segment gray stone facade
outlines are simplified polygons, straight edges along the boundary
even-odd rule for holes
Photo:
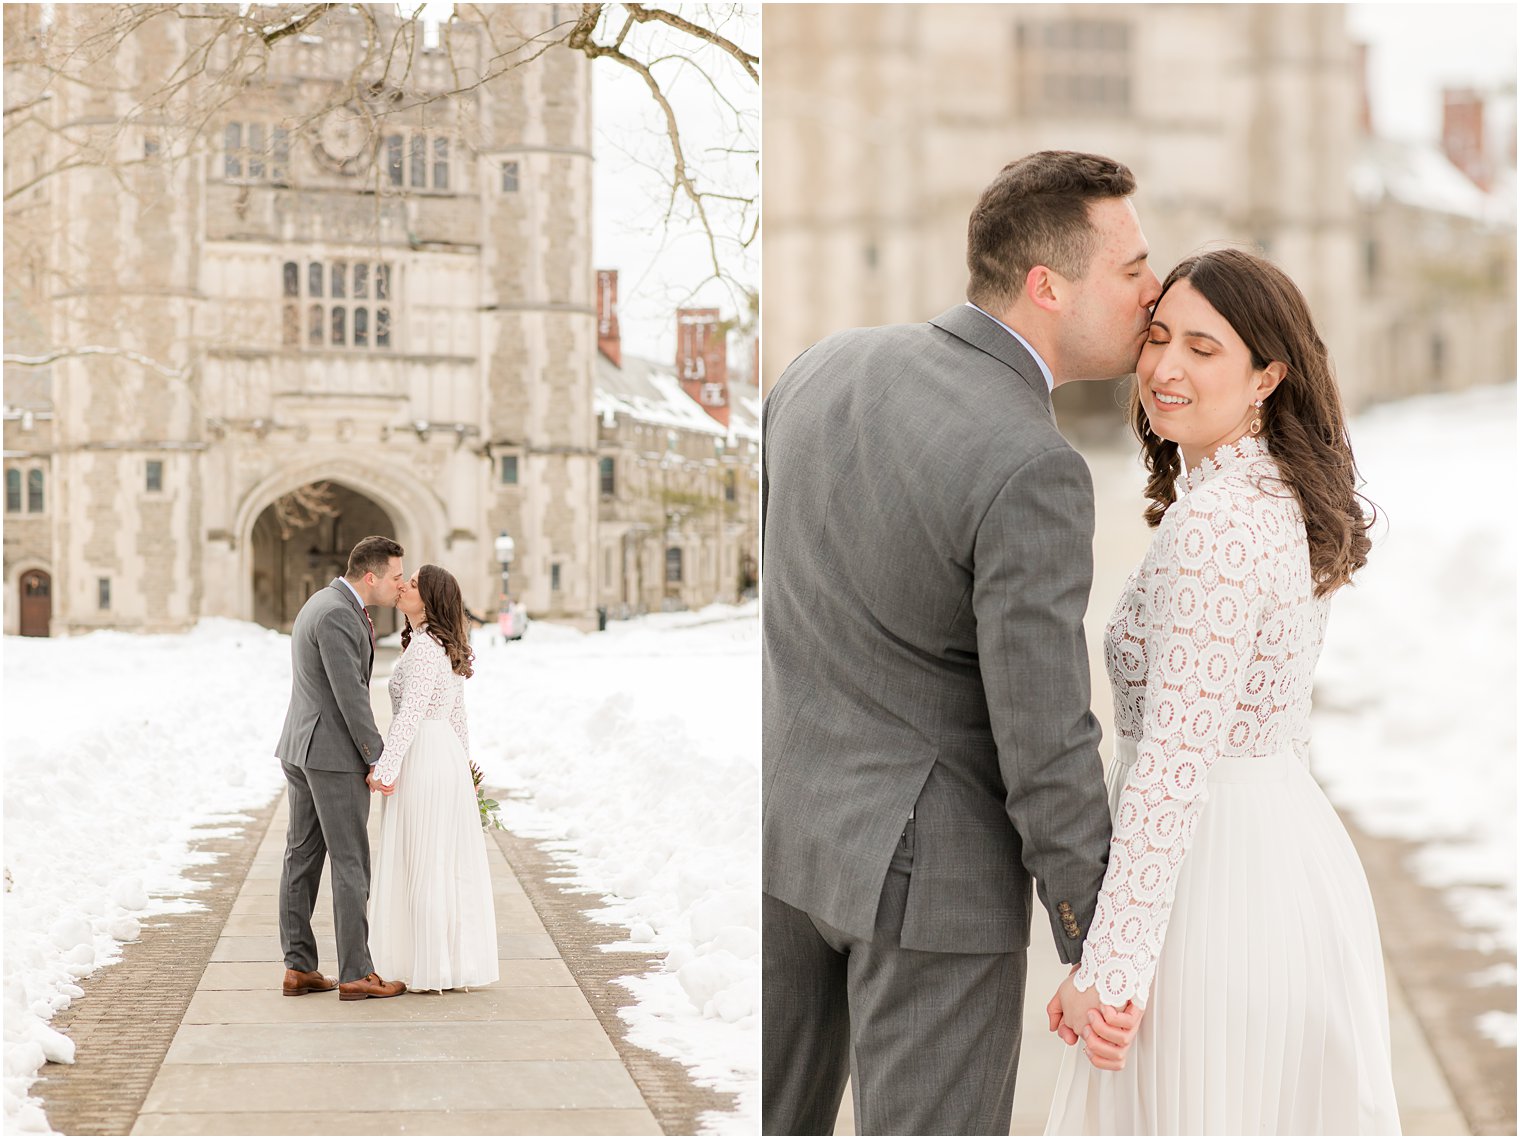
[[[6,365],[5,467],[45,472],[45,509],[5,517],[5,632],[17,632],[17,579],[31,568],[52,575],[51,632],[181,629],[208,615],[289,624],[291,595],[329,578],[336,558],[373,526],[404,544],[408,570],[431,560],[452,570],[474,612],[495,612],[500,577],[492,542],[503,529],[516,539],[511,592],[534,615],[588,620],[600,601],[591,242],[592,114],[589,60],[560,47],[487,84],[472,86],[486,55],[551,26],[549,4],[483,8],[489,26],[455,17],[433,51],[418,41],[403,88],[381,79],[383,60],[361,67],[367,27],[356,11],[329,13],[316,34],[278,45],[253,83],[228,98],[214,86],[235,45],[219,43],[186,98],[209,115],[193,124],[170,103],[160,124],[137,108],[134,92],[155,89],[195,45],[199,24],[168,13],[138,28],[112,60],[112,87],[53,82],[36,124],[11,144],[38,155],[42,170],[62,157],[51,133],[64,126],[98,135],[106,156],[13,197],[6,207],[6,353],[34,356],[72,349],[43,368]],[[36,7],[7,10],[7,105],[41,92],[46,75],[26,62],[40,40],[78,35],[110,8],[58,6],[47,30]],[[321,483],[349,510],[283,538],[270,513],[277,499]],[[327,111],[356,67],[378,86]],[[8,190],[36,166],[7,156]],[[502,482],[503,460],[515,460],[516,482]],[[464,94],[417,100],[458,86]]]
[[[677,608],[697,608],[717,602],[733,603],[752,595],[758,586],[759,480],[759,392],[751,384],[727,381],[728,425],[721,424],[682,389],[675,368],[621,353],[619,364],[602,355],[596,361],[599,438],[599,604],[615,616]]]
[[[811,4],[768,8],[765,21],[764,374],[767,385],[808,345],[839,328],[927,319],[964,296],[966,221],[978,195],[1004,163],[1041,148],[1094,151],[1125,161],[1137,176],[1136,204],[1158,274],[1207,244],[1237,243],[1261,249],[1287,270],[1307,295],[1351,408],[1414,390],[1503,381],[1514,377],[1513,181],[1493,198],[1509,198],[1509,214],[1484,220],[1365,185],[1367,121],[1361,55],[1348,30],[1344,5],[1037,4],[868,6]],[[1066,384],[1056,393],[1059,413],[1084,412],[1122,432],[1113,384]],[[1512,118],[1507,160],[1514,168]]]

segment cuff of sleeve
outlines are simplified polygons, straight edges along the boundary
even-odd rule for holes
[[[1072,979],[1073,986],[1082,993],[1096,988],[1100,1002],[1120,1010],[1132,999],[1142,1010],[1146,1004],[1144,996],[1140,993],[1111,988],[1109,984],[1123,974],[1124,970],[1110,970],[1106,977],[1096,968],[1091,966],[1084,956],[1084,961]]]

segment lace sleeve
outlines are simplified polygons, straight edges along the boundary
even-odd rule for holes
[[[447,656],[431,637],[424,635],[414,640],[408,651],[406,672],[402,679],[400,703],[387,732],[384,749],[376,769],[376,777],[387,786],[393,785],[398,777],[400,768],[420,723],[434,700],[437,688],[447,680],[449,670]]]
[[[462,684],[456,694],[450,711],[449,718],[450,723],[457,735],[468,759],[469,755],[468,730],[467,718],[463,694]]]
[[[1074,985],[1084,992],[1096,983],[1102,1002],[1121,1008],[1130,998],[1145,1006],[1174,896],[1179,867],[1196,829],[1208,772],[1217,757],[1227,717],[1237,709],[1239,686],[1254,653],[1254,640],[1264,612],[1265,553],[1247,509],[1234,496],[1197,492],[1172,507],[1181,517],[1165,519],[1141,573],[1147,661],[1142,732],[1135,761],[1120,795],[1105,878]]]

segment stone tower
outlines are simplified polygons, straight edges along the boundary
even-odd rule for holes
[[[275,44],[238,90],[225,80],[244,44],[235,34],[210,45],[205,74],[160,107],[150,97],[214,24],[164,12],[133,30],[109,62],[119,89],[54,82],[27,146],[46,168],[68,158],[46,128],[85,123],[103,158],[40,183],[40,198],[7,205],[7,352],[66,347],[73,352],[25,375],[48,486],[44,549],[6,546],[7,614],[24,573],[51,575],[52,631],[183,628],[203,616],[222,615],[287,628],[302,600],[340,571],[348,548],[365,533],[391,533],[405,546],[408,570],[431,560],[452,570],[477,614],[495,609],[499,576],[492,543],[501,530],[516,538],[511,592],[537,615],[585,616],[595,599],[596,447],[591,375],[596,342],[591,266],[591,96],[588,60],[561,48],[476,86],[492,58],[552,26],[549,4],[485,8],[487,24],[457,20],[413,44],[373,8],[332,11],[303,35]],[[45,76],[25,61],[45,41],[77,40],[117,7],[57,5],[48,27],[35,14],[6,24],[8,94],[42,89]],[[6,456],[26,445],[10,415],[14,371],[7,369]],[[11,240],[42,267],[36,288],[11,289],[33,279],[11,259]],[[6,148],[8,185],[27,173]],[[387,70],[381,48],[403,43]]]

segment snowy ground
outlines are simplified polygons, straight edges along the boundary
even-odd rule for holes
[[[104,632],[68,639],[4,639],[5,920],[4,1111],[6,1132],[48,1130],[40,1102],[25,1095],[44,1059],[71,1062],[74,1044],[47,1023],[79,993],[75,980],[120,957],[120,941],[135,939],[141,918],[199,908],[194,901],[172,900],[194,887],[180,872],[196,862],[189,845],[248,818],[242,812],[267,804],[285,783],[271,753],[289,692],[289,639],[254,625],[209,619],[187,635],[150,637]]]
[[[593,916],[631,928],[636,949],[664,954],[664,969],[625,981],[638,1003],[623,1011],[633,1042],[687,1064],[699,1082],[740,1095],[738,1112],[706,1117],[701,1124],[708,1132],[753,1134],[759,1131],[759,646],[757,605],[614,622],[599,635],[538,623],[521,642],[503,647],[478,638],[476,676],[467,686],[473,752],[490,785],[512,788],[503,816],[513,831],[549,840],[567,866],[568,878],[607,905]]]
[[[1516,946],[1516,539],[1514,521],[1516,478],[1516,387],[1512,384],[1459,394],[1424,397],[1377,408],[1352,423],[1352,442],[1366,484],[1364,492],[1387,517],[1376,527],[1370,560],[1351,588],[1337,593],[1315,688],[1313,767],[1332,799],[1369,832],[1418,842],[1414,871],[1424,883],[1443,891],[1475,947],[1514,954]],[[1477,1029],[1500,1045],[1515,1047],[1515,1013],[1495,1012],[1482,1017]],[[1513,967],[1489,972],[1474,983],[1514,984]]]
[[[509,648],[481,639],[476,677],[466,686],[474,754],[492,784],[514,790],[504,815],[515,829],[555,840],[569,877],[592,892],[586,905],[633,929],[642,949],[665,956],[664,970],[626,982],[639,1002],[626,1011],[634,1041],[692,1066],[697,1079],[741,1095],[740,1111],[703,1121],[713,1131],[758,1131],[758,887],[759,641],[755,605],[619,622],[595,636],[539,622]],[[271,752],[289,694],[289,638],[249,624],[214,619],[179,637],[103,633],[57,640],[6,638],[4,645],[5,863],[5,1131],[47,1129],[40,1102],[25,1095],[45,1059],[68,1061],[74,1045],[47,1022],[81,992],[74,981],[114,959],[144,917],[196,907],[181,871],[196,861],[188,847],[270,801],[285,785]]]

